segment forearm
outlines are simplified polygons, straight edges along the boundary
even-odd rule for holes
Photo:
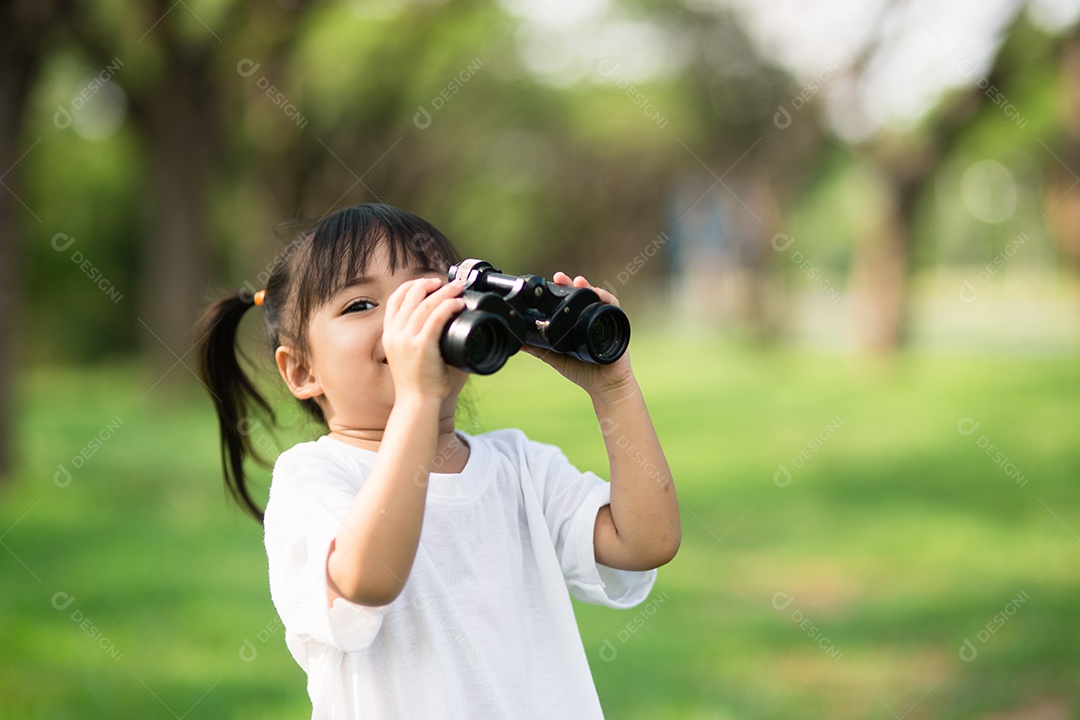
[[[644,569],[662,565],[673,558],[681,542],[681,526],[677,496],[671,473],[640,389],[635,379],[617,393],[593,397],[593,404],[604,434],[610,466],[610,516],[615,532],[601,543],[597,536],[597,559],[602,564],[625,569]],[[597,535],[601,533],[602,523],[598,521]]]
[[[361,604],[384,605],[393,600],[404,586],[412,566],[418,546],[425,507],[428,473],[437,442],[439,400],[405,399],[396,403],[389,417],[376,461],[351,506],[337,534],[328,559],[328,570],[331,592]]]

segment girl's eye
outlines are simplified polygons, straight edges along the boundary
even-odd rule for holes
[[[374,303],[368,300],[355,300],[345,308],[344,313],[362,312],[375,307]]]

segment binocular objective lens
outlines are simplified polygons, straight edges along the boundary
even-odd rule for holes
[[[511,346],[510,331],[503,319],[491,312],[466,310],[454,318],[444,330],[440,342],[440,350],[445,361],[450,365],[483,375],[490,374],[498,370],[516,349]]]
[[[620,344],[620,334],[618,324],[613,316],[609,314],[602,314],[589,326],[587,342],[589,347],[597,357],[608,357],[617,351]]]
[[[493,323],[485,322],[473,327],[466,340],[464,353],[467,365],[476,368],[485,368],[495,363],[501,353],[501,349],[496,328]]]

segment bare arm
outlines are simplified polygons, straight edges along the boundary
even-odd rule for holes
[[[615,568],[627,570],[642,570],[654,568],[669,562],[678,551],[681,541],[681,524],[677,496],[671,473],[637,381],[631,376],[625,385],[607,393],[593,395],[593,405],[604,433],[610,469],[610,504],[599,510],[594,533],[594,549],[597,562]]]
[[[333,542],[326,562],[330,603],[338,596],[365,605],[386,605],[398,596],[406,583],[418,546],[425,508],[428,474],[436,448],[440,405],[450,390],[448,371],[439,353],[438,338],[450,316],[462,308],[460,285],[448,285],[426,297],[426,293],[438,288],[439,281],[430,278],[403,283],[386,302],[383,343],[394,381],[395,403],[388,419],[373,468],[353,502]]]
[[[327,573],[331,604],[336,596],[367,605],[386,605],[402,591],[412,566],[418,546],[426,501],[427,475],[435,450],[440,401],[420,397],[395,401],[375,464],[353,502],[332,544],[328,558]]]
[[[610,467],[610,504],[599,509],[594,531],[594,551],[597,562],[610,567],[627,570],[642,570],[654,568],[669,562],[678,551],[681,541],[681,520],[673,479],[639,386],[631,368],[628,354],[607,366],[592,365],[569,357],[526,347],[526,351],[538,356],[589,393],[604,435]],[[573,280],[562,273],[556,273],[553,280],[559,284],[572,284],[577,287],[591,287],[581,275]],[[593,287],[602,301],[618,306],[618,300],[606,290]]]

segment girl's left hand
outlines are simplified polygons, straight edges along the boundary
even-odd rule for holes
[[[554,368],[568,379],[583,388],[594,399],[612,399],[634,383],[634,376],[631,368],[628,351],[612,364],[602,365],[584,362],[568,355],[560,354],[548,349],[524,345],[521,350],[539,358]],[[577,288],[591,288],[599,297],[601,301],[619,307],[619,301],[614,295],[605,289],[591,286],[582,275],[572,279],[564,273],[556,272],[552,278],[556,285],[571,285]]]

